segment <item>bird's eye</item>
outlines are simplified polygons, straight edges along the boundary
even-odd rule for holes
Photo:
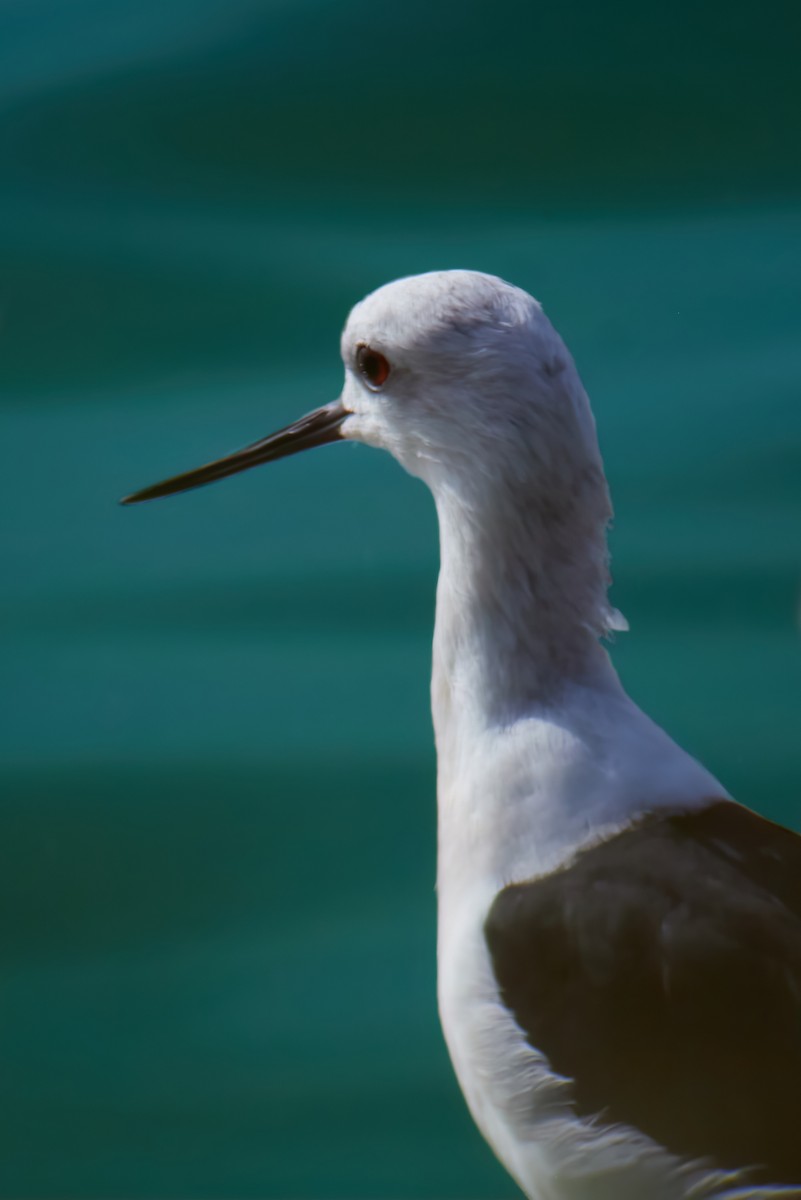
[[[386,381],[390,373],[390,364],[384,355],[366,345],[362,344],[358,347],[356,355],[356,364],[359,371],[371,388],[380,389]]]

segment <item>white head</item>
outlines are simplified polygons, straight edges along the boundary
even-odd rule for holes
[[[341,339],[346,381],[339,400],[312,413],[295,424],[228,457],[126,498],[129,503],[192,488],[254,465],[342,437],[388,450],[409,472],[422,478],[434,492],[442,524],[454,516],[484,530],[488,541],[496,539],[502,526],[506,538],[518,543],[520,556],[549,556],[551,561],[532,565],[547,570],[562,563],[566,604],[575,593],[581,620],[599,633],[615,623],[606,603],[607,567],[605,531],[611,512],[591,409],[570,354],[532,296],[494,276],[456,269],[400,279],[382,287],[353,307]]]
[[[569,352],[538,304],[529,294],[497,277],[457,269],[401,279],[379,289],[353,308],[341,338],[346,374],[342,403],[349,414],[342,426],[343,436],[389,450],[409,472],[422,478],[435,495],[442,527],[452,521],[484,532],[484,558],[490,562],[487,546],[500,537],[534,568],[563,573],[560,606],[575,600],[580,620],[598,633],[623,623],[605,602],[608,579],[605,532],[611,509],[590,405]],[[520,570],[517,577],[531,587],[533,574]]]
[[[346,374],[342,403],[352,415],[343,424],[342,435],[388,450],[412,473],[424,479],[434,491],[440,484],[469,492],[486,484],[491,491],[500,468],[511,469],[518,480],[539,473],[543,487],[553,487],[558,471],[571,476],[578,465],[600,467],[593,417],[570,355],[537,302],[524,291],[490,275],[454,269],[401,279],[380,288],[354,307],[343,332],[341,345]],[[373,386],[359,365],[366,349],[384,358],[390,371],[380,386]]]

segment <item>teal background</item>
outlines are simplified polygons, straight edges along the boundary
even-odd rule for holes
[[[339,393],[338,334],[350,304],[384,280],[420,270],[463,265],[499,273],[540,296],[574,352],[594,403],[616,506],[613,596],[632,624],[613,652],[630,692],[749,805],[799,827],[801,645],[797,623],[801,494],[801,176],[797,4],[475,1],[377,6],[360,0],[4,0],[0,5],[0,525],[2,529],[2,965],[0,969],[0,1189],[5,1197],[416,1198],[501,1199],[516,1191],[468,1121],[441,1043],[435,1008],[434,765],[427,693],[437,545],[430,498],[389,459],[355,446],[328,449],[139,510],[118,509],[117,496],[261,436]]]

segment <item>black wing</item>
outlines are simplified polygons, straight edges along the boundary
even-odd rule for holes
[[[801,1184],[801,837],[732,802],[718,801],[698,812],[654,815],[580,856],[551,876],[506,888],[494,900],[484,928],[500,992],[533,1046],[547,1057],[554,1071],[571,1079],[577,1113],[637,1128],[676,1154],[707,1159],[723,1169],[754,1168],[753,1181]]]

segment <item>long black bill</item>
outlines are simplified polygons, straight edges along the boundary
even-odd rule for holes
[[[122,498],[120,503],[126,505],[138,503],[197,488],[255,466],[338,440],[341,436],[340,427],[349,414],[339,400],[308,414],[289,426],[238,451],[198,468],[175,476]]]

